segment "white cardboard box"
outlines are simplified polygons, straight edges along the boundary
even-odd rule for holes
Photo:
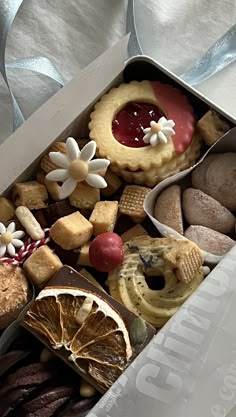
[[[93,417],[174,417],[225,417],[236,403],[236,335],[234,321],[236,314],[236,246],[213,271],[173,318],[166,325],[99,402],[88,416]],[[88,117],[93,104],[104,91],[121,80],[126,58],[127,37],[91,64],[46,103],[35,113],[0,147],[0,193],[5,193],[13,183],[21,178],[29,178],[40,156],[54,141],[66,139],[70,135],[75,136],[86,135]],[[178,78],[147,57],[129,59],[126,73],[127,78],[134,71],[133,76],[142,76],[145,66],[153,67],[159,76],[167,77],[170,75],[173,80],[179,82]],[[206,105],[201,100],[201,95],[197,92],[195,100],[200,112]],[[234,116],[226,114],[233,122]],[[204,98],[211,107],[216,107]]]

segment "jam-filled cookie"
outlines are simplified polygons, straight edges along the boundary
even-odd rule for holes
[[[195,132],[195,121],[193,109],[186,96],[178,89],[170,85],[158,82],[144,81],[140,82],[134,81],[128,84],[121,84],[118,88],[114,88],[104,95],[96,105],[91,115],[91,120],[89,124],[90,132],[90,138],[96,141],[97,147],[97,156],[109,159],[111,170],[120,175],[128,182],[153,186],[165,178],[178,172],[192,165],[199,156],[201,143],[199,135]]]

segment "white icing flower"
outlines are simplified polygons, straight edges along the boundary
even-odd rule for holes
[[[151,121],[150,123],[150,127],[142,129],[145,134],[143,138],[144,143],[150,143],[151,146],[156,146],[159,141],[162,143],[166,144],[168,140],[168,137],[174,135],[176,131],[172,130],[175,125],[174,121],[172,120],[168,120],[163,116],[157,121],[159,122]]]
[[[24,243],[19,239],[24,236],[24,232],[20,230],[19,231],[15,231],[15,222],[11,222],[6,228],[3,223],[0,223],[0,256],[4,256],[6,252],[12,257],[14,257],[16,253],[15,248],[19,248],[22,247]]]
[[[84,181],[91,186],[98,188],[104,188],[108,186],[104,178],[98,174],[98,171],[105,169],[110,165],[110,161],[105,159],[96,159],[92,161],[90,160],[94,157],[96,150],[96,141],[91,141],[85,145],[81,151],[80,150],[78,145],[74,138],[69,137],[66,142],[66,149],[67,153],[66,155],[60,152],[50,152],[49,156],[52,162],[61,168],[59,169],[53,170],[45,177],[51,181],[55,181],[64,182],[60,189],[59,194],[60,199],[64,199],[71,195],[75,189],[78,182]]]

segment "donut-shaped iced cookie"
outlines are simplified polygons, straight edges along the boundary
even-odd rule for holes
[[[169,169],[175,173],[191,164],[199,156],[200,148],[200,138],[195,139],[196,146],[191,147],[194,136],[194,118],[193,109],[185,95],[178,89],[170,85],[158,82],[144,81],[140,82],[134,81],[128,84],[121,84],[118,88],[114,88],[104,95],[96,105],[91,115],[91,120],[89,124],[90,132],[90,138],[97,142],[97,155],[111,160],[111,169],[124,175],[126,179],[141,184],[145,184],[154,185],[159,181],[159,177],[168,176]],[[152,123],[160,121],[163,116],[167,119],[169,123],[174,122],[174,132],[167,137],[166,144],[159,140],[154,146],[144,140],[145,133]],[[166,171],[163,175],[163,166]],[[157,131],[161,128],[157,126]],[[159,169],[162,174],[158,174]]]
[[[121,266],[109,274],[108,283],[110,294],[129,309],[153,325],[158,328],[162,327],[165,323],[194,291],[203,279],[202,257],[200,251],[196,245],[189,241],[180,240],[178,241],[172,238],[153,238],[141,236],[132,239],[124,245],[124,261]],[[153,289],[149,287],[148,282],[150,278],[157,284]]]

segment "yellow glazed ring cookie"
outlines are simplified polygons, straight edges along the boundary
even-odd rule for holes
[[[148,81],[138,82],[134,81],[128,84],[122,84],[117,88],[113,88],[100,99],[91,115],[91,120],[89,124],[90,138],[97,143],[97,156],[111,160],[110,166],[113,171],[118,172],[128,180],[142,184],[154,185],[162,178],[179,171],[195,162],[200,152],[200,142],[199,137],[194,140],[194,118],[193,109],[185,95],[178,89],[170,85]],[[172,171],[169,174],[169,163]],[[153,180],[153,172],[155,175]]]
[[[182,240],[178,241],[172,238],[153,238],[141,236],[132,239],[124,245],[124,262],[120,267],[110,273],[107,281],[110,293],[113,297],[123,304],[130,310],[158,328],[162,327],[168,320],[194,291],[199,285],[203,279],[202,256],[197,246],[193,242]],[[157,284],[158,289],[151,289],[147,283],[150,278]]]

